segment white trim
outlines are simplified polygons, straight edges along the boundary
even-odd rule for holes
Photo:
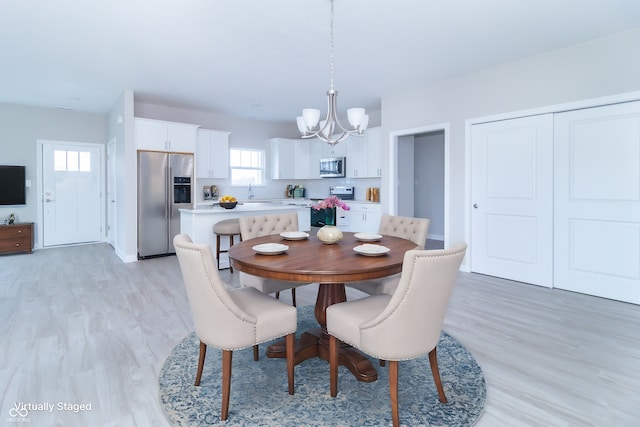
[[[37,184],[37,219],[39,226],[37,227],[35,249],[41,249],[43,241],[43,207],[42,202],[43,196],[42,192],[43,186],[43,182],[42,167],[43,163],[42,156],[43,147],[45,144],[66,145],[97,148],[99,149],[101,158],[100,163],[101,167],[100,175],[101,207],[100,222],[102,231],[100,241],[105,242],[106,238],[105,232],[106,230],[106,215],[105,211],[106,189],[106,184],[105,145],[97,143],[79,142],[52,140],[38,140],[37,141],[37,176],[36,180]]]
[[[104,233],[106,241],[115,248],[117,247],[117,209],[114,208],[113,213],[113,218],[111,218],[111,230],[107,229],[109,220],[108,216],[110,209],[110,205],[111,201],[107,199],[108,193],[108,178],[105,178],[105,189],[104,193],[105,197],[105,224]],[[109,173],[111,159],[112,157],[114,162],[113,193],[113,197],[117,202],[117,173],[116,175],[117,165],[116,163],[117,159],[117,143],[116,138],[112,138],[107,144],[106,149],[107,155],[104,160],[105,168],[105,174]],[[111,156],[108,154],[111,148]]]
[[[471,240],[471,209],[472,203],[471,196],[471,126],[477,124],[537,115],[552,113],[557,113],[574,110],[597,107],[614,104],[637,101],[640,100],[640,91],[625,93],[558,104],[549,105],[526,110],[522,110],[488,116],[472,118],[465,120],[465,189],[464,193],[465,201],[464,206],[465,240],[470,245],[474,244]],[[471,251],[469,250],[466,255],[466,259],[469,272],[471,263]]]
[[[443,123],[413,128],[394,131],[390,131],[389,136],[389,154],[390,158],[389,167],[389,177],[388,192],[389,196],[388,209],[389,213],[393,215],[398,212],[397,175],[398,141],[399,137],[426,133],[439,131],[443,131],[444,135],[444,234],[443,238],[445,248],[448,247],[450,236],[450,222],[449,218],[450,206],[450,123]]]

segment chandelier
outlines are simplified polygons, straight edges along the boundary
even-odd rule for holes
[[[303,138],[311,138],[316,137],[332,145],[334,145],[351,135],[358,136],[362,136],[368,125],[369,116],[365,112],[365,108],[352,108],[347,110],[347,116],[351,129],[345,128],[337,117],[337,99],[338,91],[334,89],[334,61],[333,57],[334,39],[334,5],[333,0],[330,0],[331,4],[330,15],[330,86],[327,92],[328,102],[328,109],[326,118],[320,122],[320,110],[314,109],[303,109],[302,116],[297,116],[297,126]]]

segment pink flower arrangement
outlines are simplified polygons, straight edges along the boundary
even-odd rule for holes
[[[311,207],[315,210],[320,210],[322,209],[339,207],[347,211],[351,208],[339,198],[336,196],[332,196],[320,201]]]

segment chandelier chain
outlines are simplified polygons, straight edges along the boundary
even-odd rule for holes
[[[344,127],[337,116],[337,92],[334,87],[334,0],[330,0],[330,41],[329,45],[330,73],[330,87],[327,93],[327,114],[325,120],[319,122],[320,114],[320,110],[314,109],[303,109],[303,115],[296,118],[296,122],[302,138],[310,138],[315,137],[330,144],[332,146],[351,135],[356,136],[362,136],[368,125],[369,116],[365,114],[364,108],[351,108],[347,110],[347,115],[351,128]],[[319,128],[315,127],[319,124]]]
[[[330,90],[334,90],[334,56],[333,52],[334,48],[334,2],[335,1],[331,0],[330,15]]]

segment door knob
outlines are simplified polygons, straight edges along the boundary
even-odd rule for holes
[[[474,203],[473,208],[477,209],[479,207],[477,206],[479,205],[475,204]]]
[[[54,199],[50,199],[49,198],[45,199],[45,202],[49,203],[50,202],[54,201]]]

